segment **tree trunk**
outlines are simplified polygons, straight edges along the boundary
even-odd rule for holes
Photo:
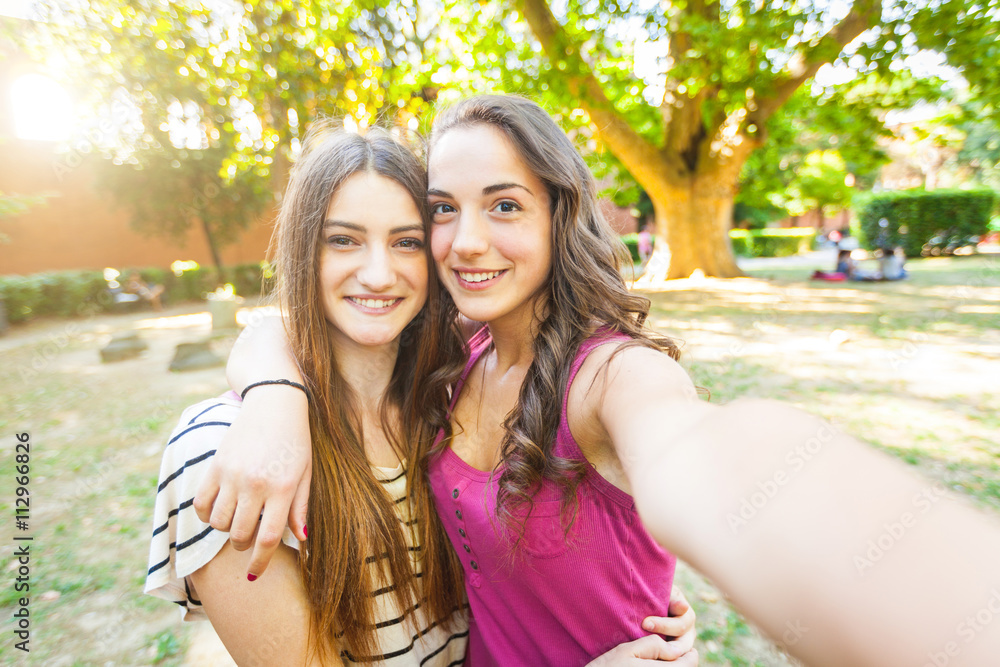
[[[699,174],[677,188],[668,186],[646,189],[654,205],[657,236],[653,253],[642,276],[636,284],[640,286],[647,286],[667,280],[690,277],[697,269],[707,276],[726,278],[744,276],[735,261],[728,232],[731,228],[734,192],[723,184],[719,174]]]
[[[218,285],[226,284],[223,266],[216,241],[211,231],[210,226],[203,215],[199,215],[199,220],[201,223],[212,259],[217,271],[217,281]]]

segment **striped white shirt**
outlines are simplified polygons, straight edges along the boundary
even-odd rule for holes
[[[199,520],[193,506],[193,499],[211,458],[240,408],[239,398],[231,392],[221,397],[201,402],[185,410],[164,451],[154,509],[154,519],[145,592],[180,605],[184,621],[207,619],[194,587],[188,576],[209,562],[228,541],[228,533],[216,530]],[[464,609],[456,613],[456,620],[450,633],[427,617],[420,605],[407,610],[400,609],[390,586],[372,592],[377,599],[376,624],[381,654],[376,656],[353,656],[342,652],[344,664],[377,664],[389,667],[450,667],[463,664],[468,638],[468,625]],[[376,478],[383,482],[401,521],[411,526],[410,504],[406,499],[406,471],[402,463],[397,469],[372,468]],[[420,548],[418,531],[405,530],[407,545],[415,557]],[[300,544],[287,527],[282,540],[288,546],[298,549]],[[367,560],[374,567],[385,567],[384,561],[374,555]],[[414,571],[419,577],[421,561],[414,557]]]

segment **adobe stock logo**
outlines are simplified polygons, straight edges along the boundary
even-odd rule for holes
[[[942,485],[936,483],[928,488],[923,489],[912,497],[911,503],[915,511],[905,511],[900,514],[895,521],[882,524],[883,530],[877,537],[868,541],[865,553],[854,555],[853,562],[859,574],[863,576],[867,570],[875,566],[906,534],[913,527],[917,524],[918,517],[929,512],[939,499],[945,495],[946,491]]]
[[[991,595],[984,606],[973,615],[968,615],[956,626],[955,633],[957,639],[961,639],[966,645],[970,643],[992,623],[1000,613],[1000,589],[994,588],[989,591]],[[928,659],[922,667],[946,667],[952,659],[960,655],[963,647],[955,639],[946,643],[941,650],[928,653]]]

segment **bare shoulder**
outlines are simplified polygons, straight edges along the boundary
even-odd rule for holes
[[[655,387],[659,393],[664,391],[695,395],[695,389],[690,377],[680,364],[664,352],[641,345],[631,345],[625,342],[612,342],[597,347],[587,358],[581,367],[578,378],[601,394],[616,393],[632,394],[637,390],[643,390]]]
[[[640,345],[631,345],[625,342],[609,342],[595,348],[586,358],[570,389],[568,400],[570,427],[575,436],[578,430],[584,434],[590,433],[596,439],[604,439],[610,421],[617,421],[616,417],[632,414],[644,404],[651,403],[660,408],[665,405],[698,400],[694,385],[681,365],[664,352]]]

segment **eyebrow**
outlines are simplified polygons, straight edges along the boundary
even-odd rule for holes
[[[360,232],[368,232],[364,226],[353,223],[337,220],[329,219],[324,222],[324,229],[331,227],[342,227]],[[424,231],[423,224],[414,224],[395,227],[389,230],[391,235],[413,231]]]
[[[533,196],[535,196],[531,190],[525,186],[514,182],[505,182],[491,185],[484,187],[482,191],[483,195],[489,195],[501,191],[514,188],[522,189]],[[435,196],[452,199],[455,197],[452,194],[445,191],[431,188],[427,193],[430,196]]]

